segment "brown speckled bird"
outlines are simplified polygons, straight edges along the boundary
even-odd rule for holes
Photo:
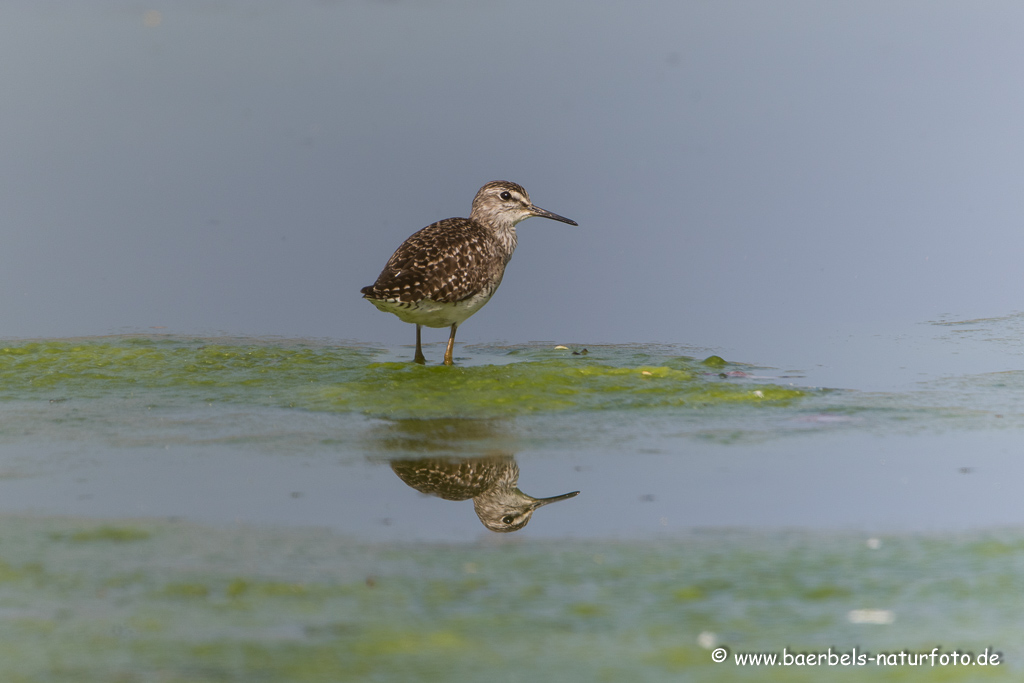
[[[505,269],[517,245],[516,225],[527,218],[537,216],[576,225],[575,221],[534,206],[524,188],[512,182],[494,181],[483,186],[475,196],[469,218],[451,218],[429,225],[411,236],[396,250],[374,284],[361,290],[364,297],[382,311],[393,313],[403,321],[416,325],[415,363],[426,363],[421,348],[421,326],[451,328],[444,359],[445,365],[452,365],[455,334],[458,326],[486,304],[500,285]]]

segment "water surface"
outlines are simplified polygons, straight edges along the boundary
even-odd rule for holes
[[[997,648],[1006,659],[997,676],[1017,673],[1015,585],[1024,511],[1015,485],[1024,475],[1018,456],[1022,375],[1015,371],[929,378],[889,392],[814,386],[815,369],[759,367],[698,350],[664,345],[459,345],[456,368],[408,363],[411,350],[303,339],[130,336],[5,342],[0,351],[0,557],[5,587],[0,613],[12,654],[2,665],[13,680],[406,680],[509,680],[555,674],[564,679],[716,680],[739,669],[710,661],[713,646],[737,652],[836,647],[877,651]],[[425,495],[399,479],[389,462],[514,461],[520,490],[538,498],[580,489],[580,496],[540,509],[521,532],[494,535],[481,525],[470,502]],[[998,343],[1007,320],[953,325],[976,348]],[[924,677],[923,671],[859,669],[850,676]],[[747,675],[792,680],[791,670],[761,668]],[[932,326],[941,345],[949,325]]]

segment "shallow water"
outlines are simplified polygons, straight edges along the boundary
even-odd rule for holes
[[[920,371],[924,379],[887,392],[815,387],[816,369],[755,367],[694,349],[649,345],[573,345],[459,346],[456,368],[408,363],[409,350],[304,340],[127,336],[6,342],[0,352],[0,547],[5,680],[288,681],[381,680],[525,680],[545,674],[568,680],[711,680],[740,671],[736,663],[713,664],[710,652],[722,644],[732,653],[858,648],[873,652],[996,648],[1006,662],[986,675],[1019,676],[1018,582],[1024,514],[1016,484],[1024,475],[1018,452],[1024,374],[1014,371],[946,376]],[[540,508],[522,531],[496,535],[484,529],[465,488],[425,495],[398,477],[390,462],[416,460],[435,474],[459,460],[479,474],[495,463],[516,464],[519,489],[538,498],[579,490],[580,496]],[[949,329],[964,331],[952,343],[980,348],[1014,342],[1001,331],[1009,319],[928,326],[936,344],[948,344]],[[821,671],[761,667],[744,669],[751,677],[820,679]],[[919,668],[860,667],[849,675],[903,678],[932,674]],[[973,678],[981,669],[942,670],[946,676]]]
[[[1019,657],[1023,538],[1018,531],[963,536],[878,536],[846,533],[703,531],[650,542],[602,541],[396,545],[358,542],[320,530],[275,531],[241,527],[214,529],[183,523],[130,520],[96,523],[58,518],[5,517],[0,528],[0,623],[4,652],[0,665],[5,680],[150,681],[540,680],[720,680],[740,674],[771,680],[823,680],[842,667],[741,667],[711,662],[710,648],[726,643],[733,652],[857,650],[869,652],[996,649],[1006,659]],[[843,667],[845,674],[867,680],[935,680],[935,667]],[[1002,665],[981,672],[999,680],[1015,679],[1020,667]],[[945,678],[974,680],[980,669],[945,667]]]

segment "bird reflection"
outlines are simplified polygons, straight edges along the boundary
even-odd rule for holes
[[[391,467],[403,482],[420,492],[455,501],[472,499],[476,513],[485,527],[495,532],[511,532],[523,528],[530,520],[535,510],[545,505],[575,497],[579,491],[547,498],[534,498],[518,490],[519,468],[514,458],[509,455],[473,458],[426,458],[391,461]]]
[[[519,468],[512,454],[519,443],[515,422],[503,419],[440,418],[423,419],[381,420],[370,431],[366,449],[375,457],[385,458],[402,481],[419,492],[450,500],[459,501],[472,499],[476,513],[485,527],[496,532],[509,532],[524,528],[537,508],[578,495],[578,491],[549,498],[534,498],[518,490]]]

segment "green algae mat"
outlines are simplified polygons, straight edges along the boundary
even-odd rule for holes
[[[616,349],[606,353],[573,354],[568,350],[530,348],[507,351],[505,364],[461,367],[421,366],[409,363],[375,362],[373,350],[319,345],[261,343],[235,344],[193,340],[159,340],[127,337],[108,340],[57,340],[8,344],[0,349],[0,397],[25,398],[32,395],[94,397],[135,392],[203,401],[228,401],[399,418],[510,416],[542,412],[787,401],[802,396],[801,390],[768,384],[726,382],[728,363],[715,356],[703,360]]]
[[[544,680],[593,681],[833,680],[1018,680],[1024,629],[1019,617],[1024,607],[1024,536],[1019,530],[972,535],[866,536],[844,533],[714,531],[644,542],[481,542],[451,545],[361,543],[325,531],[203,527],[182,523],[126,520],[111,522],[9,516],[0,518],[0,676],[5,681],[147,682],[358,681]],[[734,654],[781,652],[785,646],[790,653],[923,651],[998,652],[1005,662],[995,666],[739,666]],[[717,647],[727,648],[728,661],[712,661]]]

